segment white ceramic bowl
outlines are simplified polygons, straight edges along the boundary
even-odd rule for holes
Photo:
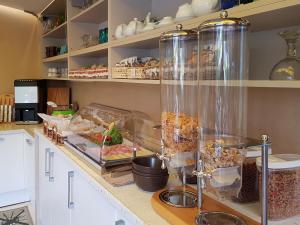
[[[184,4],[180,6],[179,6],[178,10],[176,14],[176,19],[181,18],[186,18],[193,17],[194,15],[192,7],[192,5],[188,3],[186,3]]]

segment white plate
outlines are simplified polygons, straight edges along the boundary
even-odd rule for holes
[[[158,24],[154,26],[158,28],[165,26],[170,25],[175,23],[173,21],[172,23]]]

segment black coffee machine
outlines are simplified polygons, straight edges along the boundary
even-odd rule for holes
[[[15,118],[16,124],[36,124],[42,121],[38,116],[37,113],[46,113],[46,103],[47,99],[46,92],[47,94],[46,84],[46,80],[38,80],[25,79],[21,80],[14,80],[15,100]]]

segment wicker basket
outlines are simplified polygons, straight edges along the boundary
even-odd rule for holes
[[[128,77],[128,72],[127,74],[128,67],[112,67],[112,78],[115,79],[127,79]]]
[[[117,79],[145,79],[158,80],[159,78],[159,67],[155,66],[151,67],[113,67],[112,70],[112,78]]]
[[[144,74],[145,78],[143,79],[158,80],[160,79],[159,73],[160,75],[160,70],[159,66],[153,66],[151,67],[146,67],[144,70]]]
[[[145,79],[145,68],[143,67],[130,67],[129,69],[128,67],[127,74],[127,78],[132,79]]]

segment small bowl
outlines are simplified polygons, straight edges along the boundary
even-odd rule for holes
[[[167,168],[163,169],[161,168],[162,164],[162,161],[155,156],[149,156],[147,157],[138,157],[132,160],[132,163],[133,169],[142,173],[153,174],[167,174],[168,172]]]
[[[135,182],[138,187],[145,191],[152,192],[154,192],[164,188],[167,184],[169,176],[170,175],[152,176],[146,176],[140,175],[140,174],[133,171],[133,177]]]

